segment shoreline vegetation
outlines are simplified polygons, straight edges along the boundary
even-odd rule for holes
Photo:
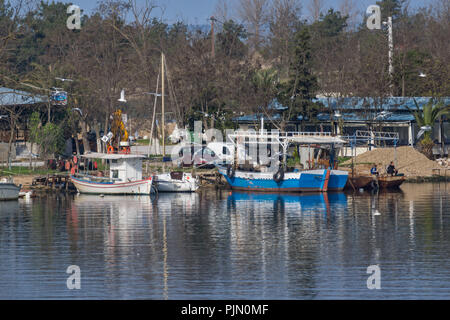
[[[54,170],[48,170],[43,167],[41,168],[36,168],[35,171],[28,170],[20,173],[16,173],[12,176],[16,184],[21,184],[23,188],[38,189],[42,189],[43,186],[33,186],[32,183],[34,179],[55,175],[65,176],[69,174],[68,172],[61,172]],[[407,176],[405,182],[406,183],[418,183],[441,182],[450,182],[450,168],[443,168],[440,172],[440,174],[436,174],[424,176],[420,175],[414,176]],[[217,171],[213,169],[191,168],[172,168],[176,171],[186,171],[190,172],[193,171],[198,174],[213,174]],[[202,188],[209,187],[207,186],[222,187],[226,184],[220,184],[211,182],[211,183],[202,184]],[[162,166],[162,163],[161,166],[149,166],[148,173],[158,172]],[[0,176],[7,176],[10,171],[0,168]],[[349,169],[349,167],[339,167],[339,169]],[[166,170],[173,169],[168,166]],[[16,167],[13,167],[13,172],[14,170]]]
[[[0,0],[1,27],[0,32],[0,122],[1,140],[7,144],[4,158],[11,160],[14,136],[31,143],[39,155],[65,154],[66,141],[74,139],[76,152],[107,149],[99,139],[112,128],[112,114],[120,110],[126,121],[126,131],[143,146],[156,137],[169,146],[169,126],[195,131],[195,122],[200,121],[205,131],[214,128],[224,132],[242,125],[258,127],[261,113],[267,118],[266,124],[281,131],[303,130],[311,126],[335,133],[347,128],[346,117],[361,119],[361,126],[377,130],[384,128],[384,122],[397,126],[399,121],[388,121],[384,106],[392,97],[405,98],[422,97],[430,101],[420,103],[423,111],[412,111],[420,127],[434,124],[446,109],[441,100],[447,99],[450,91],[449,8],[445,0],[432,0],[428,5],[410,6],[403,0],[384,0],[374,1],[380,8],[381,20],[392,17],[393,55],[389,58],[389,46],[384,29],[368,30],[365,7],[347,6],[340,8],[315,1],[316,9],[309,12],[302,0],[236,0],[226,15],[219,4],[207,25],[193,25],[180,21],[167,23],[157,4],[165,1],[153,1],[143,4],[131,1],[100,1],[95,9],[80,16],[81,25],[74,29],[68,27],[67,3],[42,1],[25,7],[22,0]],[[357,98],[365,101],[355,114],[345,106],[347,98]],[[163,59],[167,100],[163,109],[162,99],[156,99],[162,91],[163,77],[159,77]],[[424,133],[422,140],[432,137],[432,130]],[[424,150],[430,150],[431,143],[426,142]],[[331,100],[336,100],[336,107],[330,108]],[[329,120],[317,121],[320,115]],[[265,2],[263,6],[246,6]],[[12,101],[11,96],[23,102]],[[398,109],[394,104],[391,111]],[[241,8],[249,8],[239,13]]]

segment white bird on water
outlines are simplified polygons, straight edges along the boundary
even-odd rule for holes
[[[374,213],[373,214],[374,216],[378,216],[382,214],[377,210],[379,209],[375,209]]]
[[[124,102],[128,102],[125,100],[125,93],[124,89],[122,89],[120,95],[120,99],[119,97],[118,101],[126,103]]]

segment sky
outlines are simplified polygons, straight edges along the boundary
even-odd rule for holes
[[[160,17],[163,13],[163,19],[166,23],[171,24],[180,20],[188,24],[201,25],[209,23],[209,19],[214,13],[216,6],[217,0],[147,0],[152,1],[163,8],[164,12],[160,9],[154,9],[155,16]],[[62,2],[70,3],[71,2],[77,5],[88,14],[97,6],[96,1],[90,0],[73,0],[69,1],[63,0]],[[375,4],[377,0],[354,0],[358,9],[363,12],[370,4]],[[426,6],[434,1],[433,0],[410,0],[411,7]],[[341,0],[325,0],[325,8],[328,8],[332,7],[337,9]],[[302,13],[305,19],[308,12],[307,7],[309,0],[302,0]],[[239,0],[228,0],[230,4],[237,3]],[[137,3],[144,4],[146,0],[136,0]]]

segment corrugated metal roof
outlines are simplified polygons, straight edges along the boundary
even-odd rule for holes
[[[27,92],[8,88],[4,87],[0,87],[0,105],[7,105],[11,106],[18,105],[26,105],[31,104],[44,103],[48,101],[46,96],[37,95]]]
[[[356,109],[365,110],[369,110],[402,111],[408,111],[408,108],[416,111],[416,106],[413,100],[416,100],[419,108],[423,108],[424,105],[430,101],[431,97],[395,97],[383,98],[361,97],[350,97],[348,98],[318,98],[313,100],[313,102],[320,102],[326,107],[330,107],[334,110],[338,109],[343,110],[358,110]],[[442,100],[446,105],[450,104],[450,97],[443,97]]]
[[[346,122],[362,122],[373,121],[400,122],[415,121],[413,114],[408,110],[417,110],[414,99],[421,109],[432,97],[392,97],[388,98],[354,97],[348,98],[318,98],[313,100],[313,102],[320,102],[326,107],[330,108],[331,114],[336,110],[342,111],[342,119]],[[234,118],[233,120],[239,122],[255,122],[261,120],[261,114],[254,114],[250,115],[246,115]],[[288,108],[283,106],[275,99],[271,102],[270,109],[279,110],[285,110]],[[318,121],[326,122],[331,120],[329,113],[322,113],[317,116]],[[446,105],[450,105],[450,97],[440,98]],[[275,121],[280,120],[280,114],[274,114],[270,119]],[[304,118],[300,114],[296,120],[300,121]],[[270,121],[268,117],[264,116],[264,121]]]
[[[379,116],[379,114],[374,113],[357,115],[359,114],[353,112],[351,113],[342,113],[341,119],[346,122],[362,122],[373,121],[396,122],[403,122],[414,121],[415,119],[413,115],[409,113],[394,113],[384,116]],[[326,113],[321,113],[316,117],[320,121],[327,122],[332,120],[336,120],[336,118],[331,119],[330,114]]]

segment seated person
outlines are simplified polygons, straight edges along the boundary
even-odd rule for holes
[[[392,160],[387,168],[387,173],[391,175],[392,176],[397,175],[399,170],[395,169],[394,163]]]
[[[375,164],[374,163],[370,171],[371,175],[377,175],[378,177],[379,173],[377,170],[377,165]]]

